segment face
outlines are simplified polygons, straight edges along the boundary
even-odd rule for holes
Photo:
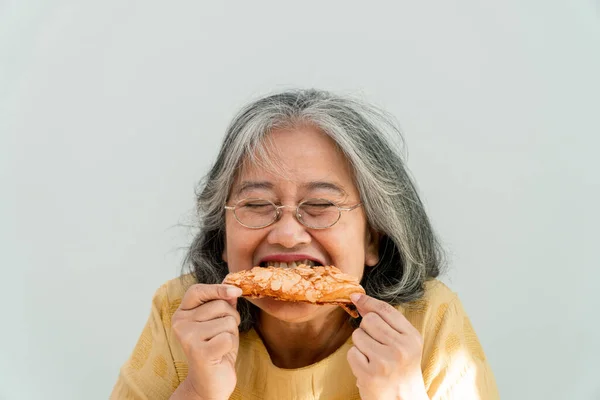
[[[377,236],[369,230],[363,208],[359,207],[351,211],[344,211],[338,222],[331,227],[322,230],[307,228],[295,218],[295,206],[306,199],[317,198],[327,199],[342,207],[350,207],[360,203],[360,195],[353,181],[353,175],[347,161],[331,139],[316,129],[308,126],[295,129],[275,131],[270,134],[271,154],[281,155],[276,161],[281,170],[276,173],[269,172],[263,167],[249,163],[240,172],[230,194],[228,205],[232,205],[241,199],[252,198],[267,199],[278,205],[293,205],[282,209],[283,213],[280,219],[270,226],[259,229],[252,229],[242,226],[236,219],[232,211],[226,211],[226,240],[223,258],[232,273],[270,262],[283,262],[311,260],[320,265],[334,265],[343,271],[360,279],[366,266],[374,266],[378,261]],[[285,321],[306,321],[320,314],[331,312],[337,307],[286,302],[269,299],[250,300],[263,311]]]

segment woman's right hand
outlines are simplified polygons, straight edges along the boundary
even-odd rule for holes
[[[237,299],[242,293],[241,289],[230,285],[214,284],[197,284],[190,287],[186,292],[179,307],[172,317],[172,328],[175,335],[181,344],[187,358],[189,370],[187,377],[174,394],[173,398],[212,400],[228,399],[234,390],[236,383],[235,363],[239,346],[239,332],[240,316],[236,309]]]

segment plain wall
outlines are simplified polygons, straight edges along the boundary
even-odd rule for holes
[[[195,187],[215,157],[227,123],[240,106],[262,94],[289,87],[318,87],[365,98],[395,114],[405,133],[409,167],[416,180],[433,223],[449,253],[450,269],[444,280],[458,293],[471,317],[493,369],[503,399],[600,399],[598,320],[600,268],[598,264],[600,107],[600,31],[598,3],[591,0],[483,2],[479,0],[378,2],[242,2],[50,1],[0,1],[0,302],[0,399],[106,399],[148,316],[152,294],[166,280],[179,275],[183,250],[191,241]]]

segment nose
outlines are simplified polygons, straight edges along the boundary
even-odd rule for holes
[[[311,242],[311,237],[305,226],[300,223],[296,217],[296,209],[291,207],[281,208],[281,217],[272,226],[267,238],[268,244],[280,245],[286,248],[292,248],[308,244]]]

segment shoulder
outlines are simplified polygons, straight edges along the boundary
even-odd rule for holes
[[[417,300],[411,302],[405,303],[398,308],[402,311],[407,312],[424,313],[441,307],[444,308],[451,304],[459,301],[457,294],[441,281],[437,279],[428,280],[424,285],[424,292],[422,297]]]
[[[426,282],[424,294],[420,299],[404,304],[398,308],[413,325],[425,336],[431,335],[433,330],[443,322],[452,324],[462,322],[462,306],[456,293],[440,280],[434,279]]]
[[[445,284],[441,281],[437,279],[433,279],[425,282],[425,291],[421,301],[425,301],[431,304],[437,304],[450,303],[457,300],[458,298],[457,294],[453,291]]]
[[[153,307],[159,310],[161,318],[166,321],[170,325],[170,319],[180,305],[184,295],[190,286],[194,285],[196,282],[194,278],[191,274],[186,274],[165,282],[157,289],[153,297]],[[170,327],[170,326],[165,326],[165,328]]]
[[[197,283],[194,278],[191,274],[186,274],[176,278],[170,280],[166,282],[159,288],[157,292],[161,292],[165,296],[167,301],[172,302],[180,302],[187,290],[193,285]]]
[[[421,299],[402,305],[399,309],[407,319],[423,336],[423,351],[422,358],[423,378],[430,398],[442,399],[463,398],[463,393],[472,393],[476,398],[497,399],[498,393],[494,378],[482,347],[470,321],[457,294],[437,279],[426,282],[424,294]]]
[[[178,340],[174,336],[172,329],[172,317],[179,307],[186,292],[191,286],[197,283],[191,274],[186,274],[177,278],[167,281],[158,288],[153,298],[153,307],[156,319],[153,325],[160,327],[164,335],[165,342],[168,346],[176,368],[180,381],[187,373],[187,364],[185,355]]]
[[[196,282],[191,275],[184,275],[178,278],[167,281],[156,290],[152,299],[152,307],[146,324],[130,357],[121,368],[120,374],[110,399],[137,398],[143,394],[143,398],[168,398],[187,375],[188,367],[185,355],[178,341],[172,333],[171,324],[172,317],[181,303],[185,291]]]

